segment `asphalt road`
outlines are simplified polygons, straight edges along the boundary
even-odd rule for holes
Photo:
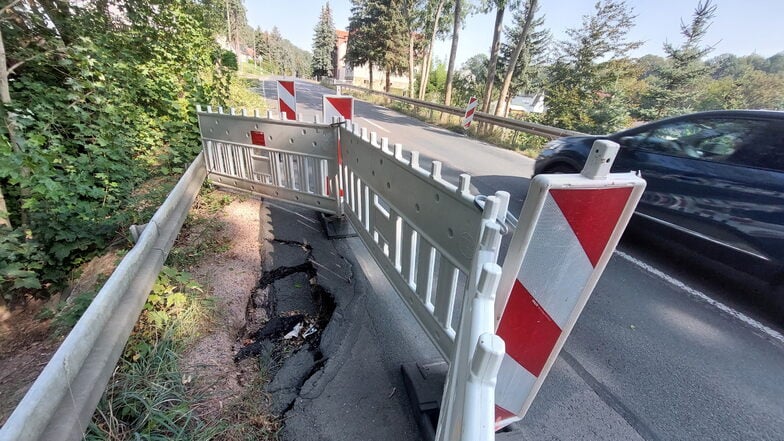
[[[780,440],[784,439],[784,338],[781,326],[745,300],[755,288],[738,274],[702,264],[701,259],[676,245],[661,245],[660,240],[638,233],[625,237],[603,275],[551,374],[525,420],[520,423],[526,436],[567,439],[629,439],[624,428],[607,429],[617,419],[635,436],[647,440]],[[519,213],[533,168],[533,159],[420,122],[396,112],[356,100],[354,120],[396,143],[444,163],[447,179],[454,179],[458,170],[473,175],[472,183],[480,193],[491,194],[497,190],[509,191],[512,196],[510,212]],[[298,111],[309,116],[321,112],[321,95],[335,92],[311,83],[297,82]],[[274,83],[267,81],[262,92],[269,98],[275,98]],[[554,431],[552,425],[563,426]]]

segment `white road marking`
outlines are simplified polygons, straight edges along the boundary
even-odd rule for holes
[[[687,285],[683,282],[670,276],[650,265],[623,252],[616,250],[616,254],[620,257],[638,266],[644,270],[664,280],[670,284],[707,303],[726,313],[774,339],[784,343],[784,335],[748,316],[722,303],[711,298],[702,292]]]
[[[385,132],[390,133],[391,133],[390,131],[383,127],[363,117],[359,117],[363,120],[369,124],[370,124]]]

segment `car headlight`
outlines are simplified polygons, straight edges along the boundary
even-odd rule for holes
[[[566,141],[565,143],[562,139],[555,139],[548,142],[544,145],[544,150],[551,150],[556,151],[566,145]]]
[[[557,153],[560,149],[566,145],[566,143],[560,139],[556,139],[546,143],[543,147],[543,149],[538,156],[537,160],[546,158],[552,156]]]

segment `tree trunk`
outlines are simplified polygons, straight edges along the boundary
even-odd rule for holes
[[[408,78],[408,94],[409,98],[413,98],[414,90],[414,62],[415,64],[414,55],[414,34],[409,28],[409,49]]]
[[[439,0],[434,18],[432,30],[429,43],[424,57],[422,63],[422,73],[420,81],[419,96],[419,100],[424,100],[427,88],[431,66],[431,59],[440,19],[442,13],[445,0]]]
[[[11,103],[11,100],[8,77],[9,75],[2,33],[2,29],[0,29],[0,101],[5,108]],[[14,152],[18,154],[21,152],[21,139],[17,136],[15,115],[11,112],[6,113],[4,112],[9,137],[9,141]],[[0,187],[0,226],[5,226],[12,227],[2,187]],[[29,169],[23,166],[20,171],[23,178],[29,177]],[[25,210],[21,210],[20,216],[23,224],[27,224],[27,218]],[[22,190],[23,197],[29,192]]]
[[[369,70],[369,80],[370,84],[369,88],[372,90],[374,89],[373,84],[373,65],[372,61],[370,61],[368,62]]]
[[[391,85],[390,72],[388,68],[385,72],[385,91],[386,93],[390,93]]]
[[[448,66],[445,91],[445,97],[444,102],[447,106],[451,105],[452,91],[452,85],[454,74],[455,61],[458,44],[462,11],[461,13],[462,0],[455,0],[454,19],[452,42]]]
[[[528,8],[526,12],[525,22],[521,34],[511,58],[501,89],[500,96],[505,96],[509,94],[509,90],[516,65],[519,57],[525,45],[526,40],[532,24],[537,7],[538,0],[529,0]],[[500,106],[498,106],[495,111],[495,115],[500,115]]]
[[[492,95],[492,91],[497,68],[498,57],[500,49],[500,39],[503,28],[503,19],[505,11],[505,5],[499,4],[496,15],[493,38],[491,48],[491,55],[489,60],[487,77],[484,92],[482,108],[483,112],[487,113],[489,109]]]

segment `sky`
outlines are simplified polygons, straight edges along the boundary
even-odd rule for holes
[[[726,53],[745,55],[753,53],[766,57],[784,51],[784,0],[713,0],[718,8],[716,16],[703,42],[715,46],[711,56]],[[630,39],[644,42],[631,56],[641,56],[647,54],[664,55],[662,46],[665,41],[678,45],[682,40],[680,33],[680,21],[689,22],[698,0],[627,0],[637,16],[636,25],[630,33]],[[313,31],[325,0],[289,0],[282,4],[280,0],[244,0],[249,24],[267,31],[277,26],[282,36],[301,48],[311,51]],[[540,0],[541,11],[545,16],[545,27],[550,29],[555,40],[566,39],[565,29],[580,27],[582,16],[591,13],[596,0]],[[495,11],[488,14],[478,14],[469,17],[460,33],[457,60],[458,67],[471,56],[482,53],[489,54]],[[329,0],[336,29],[345,29],[348,24],[351,4],[350,0]],[[451,42],[450,38],[436,44],[435,57],[444,60],[448,59]],[[507,11],[504,22],[510,25],[512,16]],[[467,0],[477,4],[479,0]]]

